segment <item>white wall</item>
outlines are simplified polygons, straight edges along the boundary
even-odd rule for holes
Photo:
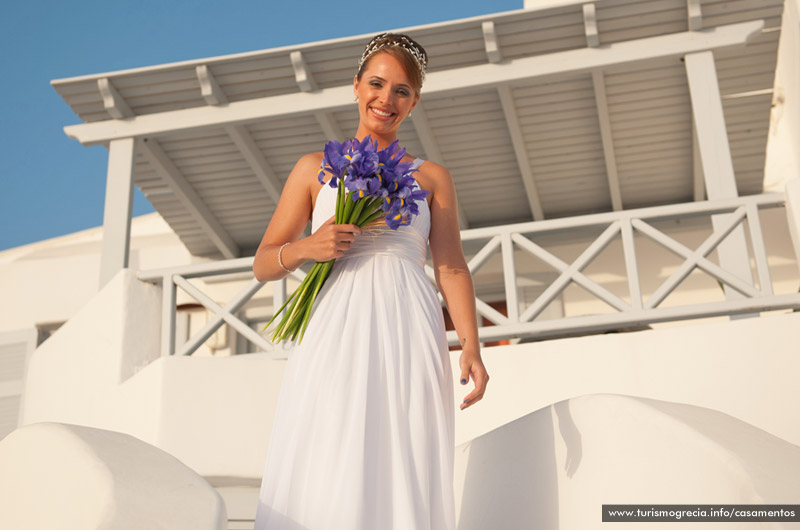
[[[51,421],[73,423],[115,430],[134,435],[172,454],[204,476],[260,478],[284,364],[259,354],[221,358],[185,357],[158,358],[158,288],[138,281],[132,271],[123,271],[94,299],[33,354],[27,377],[23,422]],[[795,383],[800,364],[796,346],[800,340],[800,313],[621,334],[610,334],[486,349],[483,356],[492,379],[485,400],[464,411],[456,410],[456,439],[459,444],[533,411],[568,398],[591,393],[615,393],[697,405],[729,414],[790,442],[800,445],[800,387]],[[469,390],[456,383],[455,407]],[[458,375],[458,352],[452,352],[453,372]]]
[[[10,249],[0,252],[0,290],[3,302],[0,306],[0,331],[5,331],[34,328],[39,324],[67,321],[98,292],[100,252],[102,241],[102,227],[98,227]],[[130,267],[146,269],[188,264],[198,260],[188,253],[178,238],[157,212],[132,219]]]

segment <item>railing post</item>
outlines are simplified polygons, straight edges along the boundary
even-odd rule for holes
[[[287,281],[285,277],[280,280],[272,282],[273,294],[273,310],[272,315],[275,315],[280,308],[285,302],[287,297]]]
[[[501,240],[502,258],[505,287],[507,311],[508,319],[513,323],[519,323],[519,306],[518,299],[517,280],[514,259],[513,242],[510,233],[503,233]]]
[[[638,311],[643,309],[642,297],[640,283],[638,268],[636,257],[633,230],[630,217],[625,217],[621,223],[621,236],[623,248],[623,252],[628,280],[629,292],[631,299],[631,306],[634,311]]]
[[[800,178],[793,178],[787,182],[785,189],[786,203],[786,212],[789,229],[798,266],[800,270]]]
[[[737,198],[738,194],[714,59],[712,50],[688,54],[684,57],[694,120],[707,194],[709,200]],[[738,226],[717,248],[721,266],[749,284],[754,285],[743,226]],[[714,215],[711,220],[715,231],[726,223],[727,215]],[[741,294],[725,286],[726,298],[730,300],[742,298]],[[758,313],[739,317],[758,316]]]
[[[136,147],[134,137],[110,141],[109,149],[103,229],[99,284],[101,288],[122,269],[128,266],[129,258],[130,232],[132,209],[134,164]]]
[[[162,319],[161,342],[161,356],[169,356],[174,354],[175,344],[176,300],[176,286],[173,280],[173,274],[164,274],[162,281]]]

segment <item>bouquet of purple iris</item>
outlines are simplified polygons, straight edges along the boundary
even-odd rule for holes
[[[340,142],[332,140],[325,145],[323,161],[318,176],[320,182],[323,186],[326,172],[332,175],[327,185],[338,189],[335,214],[335,224],[353,224],[362,227],[383,216],[387,226],[394,230],[410,223],[412,218],[419,213],[416,201],[425,198],[430,192],[414,188],[415,179],[412,175],[417,169],[412,168],[412,162],[401,162],[406,152],[404,148],[400,149],[397,140],[382,150],[378,150],[378,142],[368,136],[362,141],[356,139]],[[308,323],[315,298],[329,275],[335,260],[315,263],[299,286],[272,318],[264,328],[266,330],[281,313],[285,311],[281,320],[272,333],[272,341],[295,340],[301,341]]]

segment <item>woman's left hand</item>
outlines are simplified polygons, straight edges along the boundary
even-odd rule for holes
[[[485,392],[489,377],[479,353],[465,350],[461,354],[459,362],[461,370],[461,377],[460,381],[462,385],[466,385],[471,377],[476,387],[464,399],[459,409],[463,410],[478,401],[481,400]]]

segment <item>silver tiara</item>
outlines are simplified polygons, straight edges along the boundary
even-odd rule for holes
[[[358,63],[358,72],[360,72],[363,65],[370,56],[377,51],[385,47],[392,46],[397,46],[401,47],[410,53],[417,63],[421,76],[421,80],[424,82],[427,65],[427,56],[411,39],[401,34],[383,33],[374,37],[366,47]],[[382,39],[389,37],[386,41],[379,43]]]

